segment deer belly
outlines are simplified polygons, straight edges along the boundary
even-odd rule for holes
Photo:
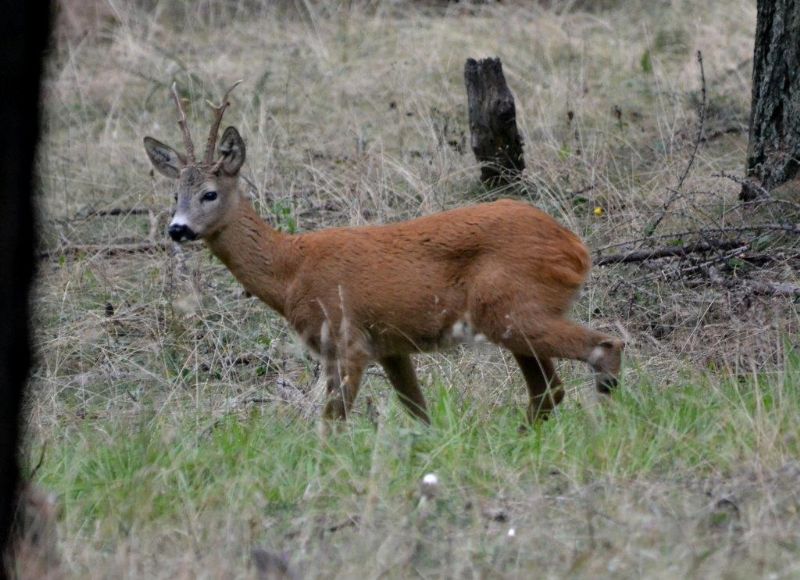
[[[458,345],[467,345],[487,342],[487,337],[476,330],[469,320],[469,314],[448,318],[440,323],[431,324],[431,320],[414,326],[410,323],[393,325],[377,324],[372,327],[370,334],[373,340],[376,351],[387,354],[398,353],[427,352],[451,348]]]

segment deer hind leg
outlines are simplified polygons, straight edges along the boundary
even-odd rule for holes
[[[581,326],[568,320],[554,317],[546,318],[535,316],[522,320],[509,316],[498,342],[516,353],[529,353],[537,355],[541,358],[563,358],[583,361],[587,363],[594,373],[596,387],[599,392],[609,394],[616,385],[621,363],[621,357],[624,345],[621,340]]]
[[[546,419],[552,411],[564,398],[564,390],[561,382],[555,371],[554,365],[551,359],[514,353],[514,357],[519,365],[525,379],[529,394],[529,405],[527,411],[527,419],[532,425],[539,419]]]
[[[387,375],[390,382],[398,394],[400,401],[412,415],[428,425],[430,421],[427,411],[425,399],[420,389],[414,369],[409,354],[400,355],[392,355],[380,358],[379,361]]]

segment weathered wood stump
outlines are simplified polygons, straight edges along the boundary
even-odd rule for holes
[[[507,184],[515,180],[524,169],[523,144],[516,122],[515,102],[502,71],[502,64],[499,58],[489,58],[476,61],[471,58],[466,61],[464,72],[468,101],[471,146],[476,158],[481,165],[481,181],[491,187]]]

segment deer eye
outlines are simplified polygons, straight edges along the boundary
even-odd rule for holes
[[[202,202],[211,201],[212,201],[216,200],[218,195],[216,191],[209,191],[204,193],[201,199]]]

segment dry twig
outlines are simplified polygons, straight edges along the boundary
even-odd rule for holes
[[[153,253],[167,251],[170,245],[169,242],[147,242],[143,243],[138,243],[111,245],[87,244],[61,246],[55,249],[42,251],[38,253],[39,259],[44,260],[66,256],[75,256],[84,255],[108,257],[111,256],[142,253]]]
[[[672,204],[683,194],[681,190],[685,181],[689,174],[694,163],[703,135],[706,113],[707,95],[702,53],[698,49],[697,56],[701,78],[701,102],[699,114],[699,125],[692,152],[685,168],[679,179],[675,188],[671,190],[672,194],[663,207],[658,217],[654,220],[652,224],[645,229],[645,235],[648,237],[652,235],[663,220]]]

